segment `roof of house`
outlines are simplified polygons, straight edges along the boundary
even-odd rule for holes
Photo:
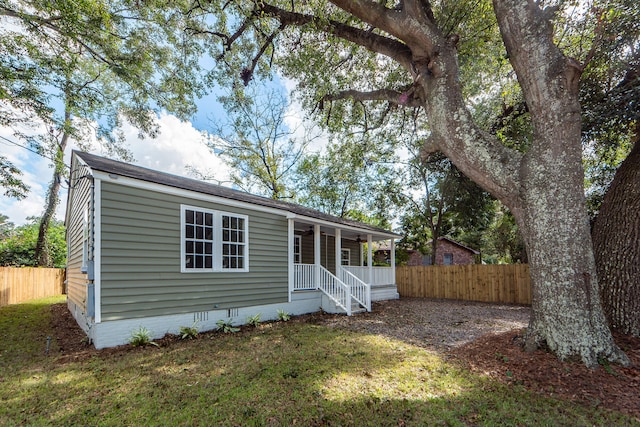
[[[438,238],[439,241],[444,240],[459,247],[468,251],[471,252],[476,255],[480,254],[480,252],[464,245],[449,238],[444,236]],[[383,244],[379,246],[377,250],[390,250],[390,246],[385,244]],[[415,249],[408,249],[408,251],[415,251]],[[427,242],[428,246],[431,242],[431,240]]]
[[[179,176],[146,168],[80,151],[74,150],[73,155],[78,156],[93,170],[122,176],[200,193],[228,199],[276,209],[315,219],[321,220],[392,236],[401,236],[392,232],[360,222],[334,216],[296,204],[255,195],[245,192],[214,184]]]
[[[444,240],[461,248],[471,252],[476,255],[480,254],[480,252],[462,244],[451,239],[443,236],[438,238],[439,241]],[[430,242],[426,243],[429,244]]]

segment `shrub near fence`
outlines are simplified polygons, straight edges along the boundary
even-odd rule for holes
[[[20,303],[32,299],[64,294],[65,269],[52,268],[38,268],[26,267],[22,268],[6,267],[0,267],[0,306]]]
[[[529,266],[525,264],[495,265],[476,265],[434,266],[404,266],[396,267],[396,281],[399,294],[403,297],[413,297],[436,298],[531,305],[531,288],[529,272]]]

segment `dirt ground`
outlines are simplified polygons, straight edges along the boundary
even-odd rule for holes
[[[586,405],[617,410],[628,414],[640,421],[640,338],[616,335],[615,340],[633,362],[631,367],[604,365],[594,371],[575,361],[561,362],[551,354],[542,350],[527,354],[521,349],[523,329],[527,326],[530,311],[528,307],[490,304],[458,301],[405,298],[398,300],[374,303],[372,312],[359,314],[351,317],[321,313],[296,317],[293,321],[306,321],[360,332],[381,334],[438,352],[452,362],[461,364],[472,370],[509,384],[517,384],[547,396],[578,401]],[[87,345],[84,334],[76,324],[63,303],[52,306],[55,338],[61,354],[61,362],[86,358],[103,353],[136,351],[132,346],[123,346],[99,351]],[[160,340],[160,345],[171,345],[172,337]]]

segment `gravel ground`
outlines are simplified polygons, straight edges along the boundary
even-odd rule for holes
[[[358,314],[351,317],[343,316],[324,316],[322,323],[357,331],[386,335],[409,343],[427,348],[444,351],[464,345],[488,333],[499,333],[527,327],[531,310],[528,306],[504,305],[464,301],[411,298],[377,302],[373,303],[372,312]]]

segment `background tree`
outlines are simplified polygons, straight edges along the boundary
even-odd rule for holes
[[[29,191],[29,187],[21,180],[20,176],[23,173],[4,156],[0,155],[0,185],[4,190],[4,196],[19,199],[23,199]]]
[[[184,8],[186,3],[173,3],[171,8],[164,8],[162,2],[146,5],[124,1],[109,2],[98,0],[76,3],[33,0],[21,2],[0,1],[0,18],[4,24],[0,40],[0,104],[2,115],[1,124],[14,128],[14,134],[53,162],[53,178],[49,186],[36,249],[40,265],[49,265],[51,261],[48,252],[47,231],[57,205],[59,188],[65,174],[64,152],[70,139],[74,139],[82,149],[88,148],[86,135],[94,134],[108,153],[123,156],[127,151],[122,147],[123,135],[114,132],[125,119],[140,130],[141,134],[154,136],[156,131],[154,108],[163,108],[184,118],[194,111],[193,99],[203,91],[198,76],[199,67],[197,54],[201,53],[197,38],[185,37],[183,33],[190,19]],[[26,126],[36,124],[42,131]],[[17,178],[13,171],[13,185]]]
[[[417,106],[424,108],[430,131],[424,152],[441,151],[466,175],[510,209],[522,233],[529,258],[533,288],[533,313],[526,337],[527,350],[545,344],[560,357],[580,356],[587,365],[596,366],[600,358],[625,363],[629,361],[614,343],[597,297],[599,291],[583,190],[579,80],[588,55],[576,58],[566,55],[554,42],[554,24],[571,15],[562,9],[573,5],[566,3],[543,9],[539,3],[510,0],[494,0],[492,6],[487,2],[429,2],[422,0],[406,0],[400,4],[365,0],[312,1],[303,4],[277,1],[256,3],[197,4],[202,12],[216,13],[213,51],[220,57],[219,74],[226,74],[226,81],[235,76],[245,82],[275,65],[288,77],[300,80],[299,92],[310,109],[322,98],[324,119],[340,121],[353,110],[374,101],[374,105]],[[470,74],[467,65],[486,56],[497,64],[496,51],[503,51],[513,70],[510,81],[515,82],[526,103],[532,135],[523,152],[504,145],[499,139],[484,130],[471,113],[473,102],[463,86]],[[484,92],[500,91],[503,85],[493,83],[482,88]],[[497,28],[504,44],[493,43]],[[338,104],[346,114],[334,114]],[[481,79],[468,80],[477,84]]]
[[[581,95],[584,110],[583,131],[583,141],[585,148],[590,208],[595,216],[592,232],[598,275],[601,285],[601,297],[609,325],[619,332],[640,336],[640,237],[637,232],[640,228],[640,117],[638,102],[640,95],[640,5],[636,2],[617,0],[602,4],[596,3],[595,10],[606,8],[609,19],[600,22],[596,32],[601,50],[594,51],[593,58],[583,76]]]
[[[312,138],[306,134],[300,141],[294,134],[300,129],[291,129],[287,123],[289,104],[285,95],[264,85],[258,87],[252,84],[249,90],[220,98],[228,117],[225,122],[216,124],[213,132],[215,136],[208,142],[209,147],[223,158],[229,166],[232,182],[243,190],[267,196],[276,199],[293,199],[294,193],[293,174],[303,155],[305,149]]]
[[[408,163],[408,176],[402,180],[403,186],[400,196],[406,209],[401,220],[405,237],[402,242],[426,254],[430,254],[434,263],[439,237],[448,236],[464,244],[480,250],[482,245],[481,235],[491,224],[495,208],[492,197],[461,173],[449,160],[438,154],[432,155],[424,159],[417,153]]]
[[[393,154],[367,141],[345,135],[338,135],[344,140],[331,142],[326,148],[326,154],[313,153],[305,156],[297,169],[297,201],[302,204],[335,216],[362,221],[381,227],[389,227],[393,210],[392,196],[398,184],[394,168],[395,158]]]
[[[22,226],[13,228],[0,242],[0,265],[5,266],[23,267],[24,266],[38,266],[38,260],[36,254],[36,246],[38,237],[40,218],[30,217],[28,223]],[[50,245],[51,267],[60,268],[64,268],[66,264],[66,251],[65,228],[63,222],[59,221],[53,220],[49,229],[47,239]]]

